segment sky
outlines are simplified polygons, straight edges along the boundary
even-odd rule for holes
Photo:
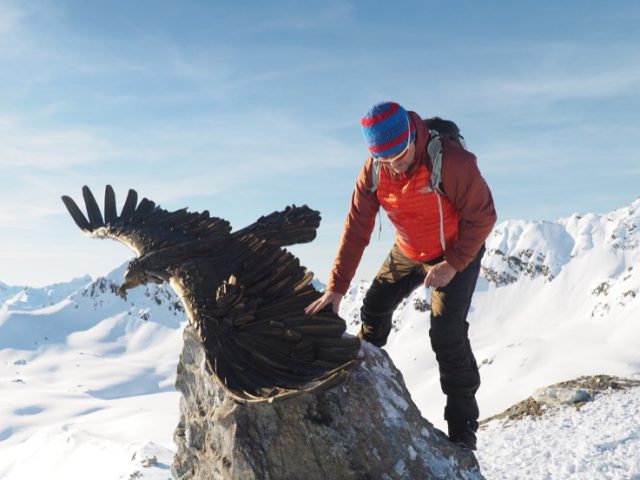
[[[93,2],[69,0],[0,1],[0,283],[40,286],[84,275],[103,275],[133,256],[126,247],[115,242],[86,240],[74,225],[59,198],[65,193],[79,199],[82,185],[89,185],[100,199],[105,184],[112,184],[121,203],[129,187],[169,209],[207,210],[241,228],[261,216],[291,204],[306,204],[322,212],[323,221],[314,243],[291,249],[325,283],[339,242],[355,179],[367,155],[358,120],[375,102],[393,100],[425,117],[437,115],[457,122],[492,191],[500,221],[509,219],[554,220],[576,213],[605,212],[631,204],[639,195],[640,169],[637,140],[640,136],[640,4],[622,1],[453,2],[409,1],[392,5],[382,1],[268,2],[170,1],[156,0]],[[355,277],[371,278],[393,242],[393,228],[383,216],[380,239],[376,231]]]

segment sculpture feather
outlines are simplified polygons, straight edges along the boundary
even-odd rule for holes
[[[169,282],[183,301],[189,320],[199,334],[205,348],[208,366],[221,385],[238,401],[261,401],[293,395],[300,392],[322,390],[338,384],[355,361],[359,350],[359,339],[345,335],[345,322],[328,308],[313,315],[306,315],[303,308],[321,295],[310,283],[314,276],[302,267],[297,258],[280,247],[314,240],[320,220],[319,213],[305,206],[293,206],[260,218],[253,224],[232,233],[229,221],[209,216],[209,212],[166,211],[144,197],[138,204],[137,192],[130,190],[121,213],[117,214],[115,195],[110,185],[105,188],[104,218],[90,189],[85,186],[82,191],[87,217],[69,196],[61,197],[74,221],[83,232],[94,237],[115,239],[130,246],[138,255],[131,261],[119,292],[126,297],[126,290],[148,282]]]

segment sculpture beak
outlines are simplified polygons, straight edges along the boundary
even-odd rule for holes
[[[134,274],[126,272],[124,281],[118,289],[117,294],[121,297],[126,300],[127,296],[126,291],[130,289],[134,288],[142,284],[146,283],[146,280],[141,278]]]
[[[127,295],[126,291],[128,287],[127,288],[126,282],[125,282],[118,288],[117,293],[122,299],[126,301],[127,299]]]
[[[127,271],[124,281],[118,289],[117,294],[125,300],[128,297],[126,291],[141,285],[151,282],[158,284],[169,281],[170,277],[166,272],[160,271],[145,271],[143,275],[138,271]]]

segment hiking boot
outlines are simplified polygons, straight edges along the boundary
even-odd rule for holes
[[[477,443],[476,432],[478,428],[478,424],[477,421],[470,420],[465,422],[448,422],[448,426],[449,438],[451,442],[461,447],[471,450],[477,450]]]

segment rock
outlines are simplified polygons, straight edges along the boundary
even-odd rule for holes
[[[571,405],[579,403],[591,401],[593,399],[586,390],[579,388],[566,388],[554,386],[537,389],[533,395],[533,399],[542,404],[549,406]]]
[[[142,458],[141,465],[146,468],[156,466],[158,465],[158,461],[156,456],[153,456],[149,457]]]
[[[198,337],[190,326],[184,332],[185,343],[178,367],[176,386],[181,393],[181,418],[173,438],[178,448],[171,471],[177,479],[223,480],[350,479],[483,479],[474,453],[451,444],[445,435],[424,419],[410,397],[401,375],[385,352],[363,341],[358,363],[348,374],[344,383],[328,391],[314,394],[305,393],[281,401],[243,404],[237,403],[219,387],[206,367],[205,354]]]
[[[601,375],[584,376],[538,389],[532,396],[510,407],[501,413],[485,419],[480,422],[481,428],[493,420],[517,421],[525,417],[537,418],[557,409],[571,405],[579,409],[584,403],[593,401],[599,395],[614,391],[640,387],[640,380],[623,378],[600,374]]]

